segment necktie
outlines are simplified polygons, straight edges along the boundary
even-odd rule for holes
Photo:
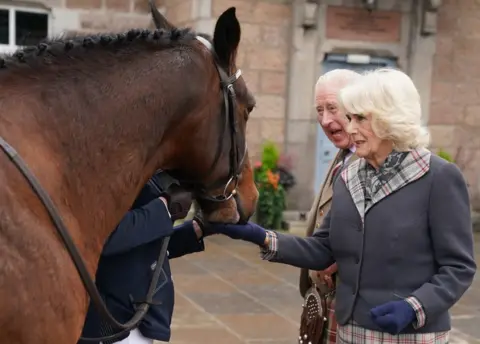
[[[330,182],[331,186],[333,184],[337,177],[338,172],[341,170],[341,166],[343,165],[343,161],[341,161],[335,165],[332,171],[332,176]]]
[[[345,157],[348,155],[349,151],[350,150],[342,150],[342,151],[340,154],[338,159],[340,160],[334,167],[332,170],[332,176],[330,184],[333,184],[338,176],[344,163]]]

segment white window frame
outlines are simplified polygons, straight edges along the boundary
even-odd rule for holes
[[[36,8],[32,7],[13,5],[6,5],[0,4],[0,10],[9,10],[9,44],[0,44],[0,54],[5,53],[14,53],[17,49],[23,47],[12,43],[15,42],[16,30],[16,19],[15,12],[18,11],[33,13],[45,14],[48,16],[47,37],[50,37],[52,30],[52,20],[51,11],[47,9]]]

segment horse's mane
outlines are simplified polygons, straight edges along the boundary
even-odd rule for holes
[[[169,48],[181,45],[193,40],[197,35],[208,36],[194,32],[191,28],[174,28],[170,30],[162,29],[153,30],[143,29],[133,29],[126,32],[113,34],[78,35],[72,36],[48,39],[43,41],[35,46],[30,46],[20,49],[13,53],[2,55],[0,53],[0,69],[15,69],[29,66],[34,67],[38,67],[48,65],[57,65],[64,61],[70,63],[77,59],[86,60],[93,55],[102,54],[102,58],[108,57],[104,54],[122,55],[123,56],[153,49],[158,50]]]

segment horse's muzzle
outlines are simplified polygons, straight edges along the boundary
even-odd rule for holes
[[[236,203],[236,208],[239,215],[239,221],[236,223],[241,224],[246,224],[248,221],[250,217],[246,215],[242,205],[242,202],[237,191],[237,193],[234,194],[234,198]]]

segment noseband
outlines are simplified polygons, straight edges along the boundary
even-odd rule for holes
[[[201,184],[176,178],[183,186],[193,190],[195,198],[212,202],[224,202],[229,200],[233,197],[237,197],[237,188],[247,152],[247,145],[245,140],[243,152],[239,154],[238,131],[238,123],[236,113],[236,95],[234,89],[234,83],[239,79],[242,74],[240,68],[232,75],[229,76],[223,67],[221,66],[220,61],[211,43],[206,39],[198,35],[196,39],[202,43],[209,51],[213,56],[215,65],[220,79],[220,87],[222,92],[224,105],[222,109],[222,118],[225,118],[226,124],[229,128],[230,134],[230,140],[229,173],[227,177],[206,186]],[[212,172],[218,163],[222,150],[222,141],[223,137],[221,134],[215,157],[210,169]],[[223,188],[223,193],[217,195],[211,195],[210,190]],[[237,208],[240,204],[237,200]],[[231,187],[231,191],[227,191]]]

